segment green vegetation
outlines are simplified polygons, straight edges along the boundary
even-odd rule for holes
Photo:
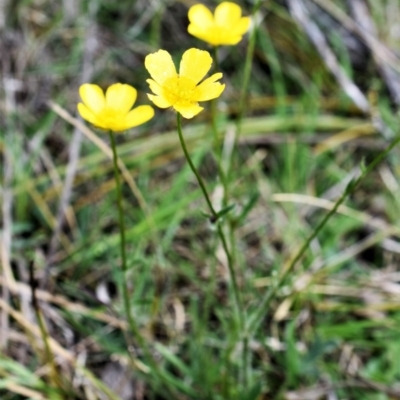
[[[1,160],[0,399],[172,400],[351,399],[385,400],[400,399],[400,167],[399,146],[400,59],[395,52],[399,43],[400,8],[397,0],[362,1],[304,0],[238,1],[245,16],[252,16],[252,28],[236,46],[221,46],[217,51],[187,33],[188,10],[196,1],[180,0],[62,0],[5,0],[0,3],[0,156]],[[144,57],[161,49],[168,50],[177,65],[184,51],[193,47],[209,51],[215,60],[210,74],[222,71],[225,90],[216,101],[200,103],[205,109],[192,119],[177,119],[175,110],[155,108],[155,117],[147,123],[114,136],[119,163],[127,258],[124,272],[122,268],[112,141],[107,133],[77,119],[78,87],[87,82],[105,88],[118,81],[138,89],[137,105],[150,104]],[[184,143],[212,201],[209,208],[196,178],[185,159],[177,127],[181,121]],[[211,0],[202,3],[213,9],[219,2]]]

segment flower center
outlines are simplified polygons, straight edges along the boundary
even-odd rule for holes
[[[185,103],[195,101],[193,100],[195,93],[196,87],[196,83],[191,79],[186,77],[176,76],[168,79],[163,83],[164,94],[167,99],[171,104],[175,104],[179,102],[183,102]]]

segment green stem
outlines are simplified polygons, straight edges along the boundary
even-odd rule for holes
[[[191,169],[194,174],[203,193],[205,199],[208,205],[211,215],[211,220],[216,221],[218,234],[222,243],[225,252],[228,260],[228,267],[230,274],[235,301],[236,309],[240,320],[241,326],[243,326],[244,316],[243,309],[239,293],[239,287],[238,289],[237,279],[233,264],[232,259],[223,230],[217,220],[217,213],[214,208],[212,204],[204,183],[201,177],[193,163],[188,151],[186,145],[185,141],[183,137],[181,121],[181,117],[180,113],[177,113],[177,127],[180,143],[186,158]]]
[[[250,34],[249,44],[247,49],[242,86],[239,103],[239,110],[236,128],[236,134],[234,140],[233,149],[236,149],[239,138],[241,133],[243,116],[245,111],[247,92],[250,79],[252,63],[254,53],[257,29],[255,24]],[[244,326],[243,335],[244,333],[243,342],[243,380],[244,386],[246,389],[249,379],[249,366],[250,362],[248,340],[247,332]],[[235,263],[236,256],[235,252],[236,246],[235,234],[234,230],[233,221],[229,219],[229,238],[232,251],[232,263]],[[224,189],[224,202],[228,197],[227,191],[229,179],[231,175],[232,156],[227,161],[227,166],[226,171],[223,171],[225,176],[224,180],[225,184]],[[261,0],[257,0],[253,8],[252,13],[253,19],[261,4]],[[216,53],[216,48],[215,51],[215,57],[217,60]],[[220,168],[222,169],[222,164]]]
[[[248,333],[246,323],[245,315],[242,300],[239,295],[240,292],[237,283],[237,279],[235,270],[234,265],[234,261],[232,257],[232,253],[229,251],[226,239],[220,224],[218,224],[218,234],[222,243],[225,252],[228,259],[228,267],[231,278],[234,296],[235,298],[235,303],[239,321],[240,336],[242,336],[242,343],[243,347],[242,354],[242,373],[243,385],[246,390],[249,379],[249,364],[248,366],[249,358]],[[232,226],[229,226],[230,231],[230,235],[231,241],[233,236],[233,230]]]
[[[231,253],[229,250],[226,238],[222,228],[217,218],[217,214],[212,204],[203,181],[192,161],[188,151],[186,145],[182,132],[181,119],[181,115],[177,112],[177,128],[180,142],[185,156],[192,171],[196,177],[210,211],[212,219],[216,223],[218,235],[220,239],[228,261],[228,266],[234,299],[236,312],[239,323],[239,328],[240,332],[238,336],[243,335],[243,362],[244,382],[246,387],[247,381],[247,354],[248,350],[247,339],[248,335],[246,330],[244,310],[241,299],[239,288],[237,282],[237,278]]]
[[[114,178],[115,178],[119,224],[120,236],[120,250],[122,262],[121,267],[123,274],[122,285],[123,299],[126,316],[130,327],[133,333],[137,333],[138,331],[137,326],[132,316],[129,298],[129,293],[127,277],[126,278],[127,270],[126,243],[125,231],[124,216],[122,202],[122,194],[121,187],[118,164],[118,160],[116,146],[115,138],[113,132],[110,131],[109,134],[113,155]]]
[[[210,211],[213,219],[217,219],[217,213],[214,208],[211,201],[206,189],[205,185],[202,179],[193,163],[189,154],[183,137],[182,130],[181,117],[180,113],[177,113],[177,127],[180,143],[186,158],[192,171],[196,177],[197,180],[203,193],[203,195],[206,201]]]
[[[219,148],[219,140],[217,122],[217,99],[213,99],[211,102],[211,117],[212,127],[214,142],[214,150],[217,160],[220,176],[221,178],[221,172],[223,173],[221,166],[221,156]],[[214,64],[214,71],[215,73],[219,72],[218,59],[218,49],[215,45],[213,48]]]
[[[124,217],[122,202],[122,195],[118,164],[116,144],[113,132],[109,131],[109,135],[113,154],[113,160],[114,174],[116,185],[117,203],[119,219],[120,241],[120,249],[122,261],[121,267],[123,272],[122,287],[123,301],[126,315],[130,329],[137,341],[140,348],[144,353],[145,357],[150,365],[155,378],[159,382],[160,380],[169,383],[170,385],[169,378],[165,372],[159,370],[159,367],[152,356],[147,344],[140,332],[136,323],[132,316],[129,298],[129,294],[128,281],[126,276],[127,270],[126,243]]]
[[[228,203],[228,184],[226,172],[224,171],[222,163],[222,157],[220,147],[220,141],[218,131],[217,121],[218,111],[218,99],[213,99],[211,102],[211,114],[212,128],[214,140],[214,153],[216,158],[217,164],[218,172],[223,189],[223,208],[227,207]],[[214,63],[214,72],[219,72],[218,47],[214,45],[213,49]]]
[[[322,229],[344,201],[354,190],[360,183],[388,154],[400,141],[400,136],[393,140],[391,144],[374,159],[368,166],[369,167],[363,169],[360,175],[349,183],[343,193],[326,216],[323,219],[306,240],[296,254],[290,261],[280,278],[269,289],[262,300],[259,307],[249,323],[249,333],[254,335],[260,326],[265,315],[265,311],[268,307],[275,294],[285,281],[290,272],[293,270],[297,263],[302,257],[308,248],[310,244]]]
[[[213,50],[214,64],[214,71],[215,73],[219,72],[220,69],[218,55],[218,46],[213,46]]]
[[[244,327],[244,313],[241,299],[239,294],[240,292],[238,287],[236,273],[233,265],[233,261],[227,243],[224,233],[220,224],[218,224],[217,227],[218,235],[220,239],[227,257],[228,261],[228,267],[231,278],[234,296],[241,329],[245,328]]]
[[[211,101],[211,112],[212,126],[214,138],[214,153],[216,158],[220,180],[223,188],[223,208],[228,207],[229,192],[228,194],[229,184],[227,171],[224,171],[223,162],[220,146],[220,142],[217,123],[218,109],[218,98]],[[220,225],[218,228],[218,233],[228,258],[228,265],[234,288],[234,294],[239,293],[239,289],[237,286],[237,280],[236,273],[234,268],[236,256],[235,234],[234,231],[233,221],[228,213],[228,238],[230,245],[230,251],[228,251],[228,247]],[[242,366],[244,387],[247,387],[248,379],[248,338],[246,330],[244,312],[241,299],[235,296],[235,299],[241,331],[243,338]],[[214,72],[216,73],[220,71],[218,55],[218,46],[213,46],[214,68]]]

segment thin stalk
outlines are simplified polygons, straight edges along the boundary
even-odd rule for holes
[[[236,274],[233,266],[232,259],[223,230],[218,222],[218,216],[213,206],[203,181],[195,166],[194,165],[186,146],[182,131],[181,117],[180,113],[177,113],[177,127],[179,139],[185,156],[191,169],[195,176],[202,191],[204,197],[206,201],[211,214],[211,220],[217,224],[217,231],[221,241],[228,260],[228,267],[232,283],[233,292],[235,300],[236,309],[240,320],[241,326],[243,326],[244,316],[243,309],[239,293]]]
[[[251,31],[249,42],[247,49],[242,83],[239,104],[239,111],[236,126],[236,134],[234,139],[233,150],[236,149],[242,128],[242,122],[245,111],[248,86],[250,81],[251,71],[257,32],[257,26],[255,22]],[[243,356],[244,386],[246,387],[249,379],[251,358],[249,351],[248,335],[250,331],[246,330],[244,333],[245,335],[243,342]],[[231,219],[229,234],[230,245],[232,249],[236,248],[234,228]],[[252,16],[253,20],[262,3],[261,0],[256,0],[252,12]],[[226,174],[228,182],[231,174],[232,157],[229,157],[227,164]],[[235,253],[233,258],[236,258]]]
[[[227,243],[224,233],[220,224],[218,224],[217,227],[218,235],[220,239],[227,257],[228,261],[228,267],[231,278],[234,295],[241,329],[245,328],[244,327],[244,313],[238,287],[236,273],[233,265],[233,261]]]
[[[234,250],[230,251],[229,250],[226,239],[220,223],[217,226],[219,236],[228,259],[228,264],[229,272],[231,277],[238,315],[239,320],[239,324],[241,332],[243,349],[242,352],[242,372],[243,384],[246,389],[249,379],[249,349],[248,334],[245,317],[243,304],[241,299],[239,296],[239,289],[237,283],[237,279],[235,270],[234,265],[234,257],[233,259]],[[229,223],[229,237],[232,243],[234,243],[234,231],[233,227],[231,223]]]
[[[233,150],[237,148],[238,141],[241,134],[243,116],[245,112],[248,87],[250,80],[252,63],[256,41],[257,27],[255,23],[250,34],[249,43],[247,49],[242,83],[239,104],[239,110],[236,128],[236,134],[234,139]],[[249,365],[251,362],[248,343],[248,333],[247,329],[244,333],[245,337],[243,339],[243,373],[244,386],[246,389],[249,378]],[[234,227],[232,224],[232,220],[230,220],[229,235],[230,245],[232,249],[236,248]],[[226,178],[228,182],[231,175],[232,156],[227,161]],[[254,17],[261,5],[261,0],[257,0],[254,5],[252,12],[252,17],[254,20]],[[237,255],[233,254],[233,258],[235,259]]]
[[[217,284],[216,286],[217,281],[216,276],[217,278],[217,260],[213,261],[211,267],[210,276],[207,283],[204,301],[204,309],[202,317],[203,327],[206,327],[207,322],[209,318],[209,314],[212,306],[212,302],[215,298],[215,294],[217,289]],[[218,241],[214,240],[212,248],[211,253],[216,254],[217,247]]]
[[[109,131],[109,135],[113,154],[113,158],[114,176],[116,184],[116,190],[118,214],[119,221],[120,241],[120,252],[122,261],[121,264],[121,268],[123,273],[122,286],[122,290],[124,306],[127,319],[130,327],[133,333],[137,333],[138,329],[136,324],[132,316],[130,304],[129,297],[128,283],[126,278],[127,268],[126,243],[125,229],[124,216],[122,202],[122,195],[120,179],[119,173],[118,162],[115,138],[113,132]]]
[[[214,64],[214,71],[215,73],[219,72],[220,69],[218,55],[218,46],[213,46],[213,50]]]
[[[207,191],[204,183],[195,166],[194,165],[192,160],[189,154],[183,137],[182,130],[181,117],[180,113],[177,113],[177,128],[181,146],[183,150],[186,159],[199,184],[213,219],[217,219],[217,213],[214,208],[211,201]]]
[[[228,186],[227,175],[223,168],[222,163],[222,157],[220,147],[220,141],[218,131],[217,121],[218,111],[218,98],[211,101],[211,119],[212,127],[214,142],[214,154],[216,158],[219,177],[223,188],[223,208],[228,205]],[[218,55],[218,47],[214,45],[213,49],[214,63],[214,73],[220,72],[219,66]]]
[[[214,142],[213,146],[214,154],[216,161],[220,180],[223,187],[223,207],[227,207],[227,186],[226,177],[222,167],[222,158],[220,148],[220,142],[218,132],[217,120],[218,112],[218,98],[211,100],[211,123],[213,135]],[[215,281],[216,266],[213,266],[212,271],[212,278],[210,282],[212,286],[210,291],[210,285],[208,285],[207,290],[205,304],[205,316],[207,315],[210,302],[210,297],[213,292],[214,285]],[[214,67],[214,73],[219,72],[218,47],[214,45],[213,49]]]
[[[256,40],[257,27],[255,23],[250,34],[249,44],[247,49],[241,90],[239,104],[239,110],[236,127],[236,134],[234,139],[233,150],[236,149],[241,132],[242,126],[242,122],[245,110],[248,86],[250,81],[251,70]],[[247,336],[248,332],[244,328],[243,349],[243,383],[246,388],[249,378],[249,364],[251,363]],[[232,263],[234,263],[236,259],[235,251],[236,247],[235,231],[232,220],[229,220],[229,240],[232,251]],[[231,172],[232,156],[227,161],[227,168],[224,172],[225,176],[225,181],[229,183]],[[261,0],[257,0],[253,7],[252,14],[253,19],[261,4]],[[229,187],[226,183],[226,189]]]
[[[221,154],[219,150],[219,139],[217,125],[217,114],[218,98],[211,100],[211,111],[212,123],[214,139],[214,150],[215,150],[220,167],[221,167]],[[218,51],[218,47],[214,45],[213,49],[214,69],[214,73],[216,73],[220,72],[219,68]]]
[[[220,146],[220,142],[217,123],[218,109],[218,98],[211,101],[211,113],[212,127],[214,139],[214,153],[216,158],[220,180],[223,190],[223,196],[222,207],[224,208],[228,206],[229,191],[228,171],[224,171]],[[230,246],[229,250],[222,228],[218,224],[218,234],[228,258],[228,265],[234,288],[234,293],[239,293],[239,289],[237,286],[237,280],[236,273],[234,268],[236,256],[235,236],[234,231],[233,221],[228,213],[228,235]],[[244,312],[241,300],[236,298],[236,303],[240,305],[240,309],[238,309],[240,326],[243,337],[242,367],[243,373],[243,382],[245,387],[247,387],[248,379],[248,338],[247,333],[245,330],[245,319]],[[214,70],[215,73],[220,72],[218,53],[218,46],[213,46]]]
[[[305,241],[296,254],[289,262],[280,278],[269,289],[262,300],[259,307],[249,323],[249,327],[248,332],[252,335],[254,335],[260,326],[265,315],[265,311],[268,307],[277,290],[281,287],[289,273],[293,270],[297,263],[302,257],[308,248],[310,244],[323,228],[344,201],[354,190],[360,183],[389,153],[400,141],[400,136],[396,137],[390,145],[384,150],[365,168],[364,168],[359,176],[348,184],[346,188],[340,197],[336,202],[333,207],[309,236]]]
[[[141,334],[132,316],[129,298],[129,294],[128,285],[126,277],[127,269],[126,244],[125,231],[124,216],[122,202],[122,195],[118,164],[116,144],[113,132],[109,131],[110,140],[113,154],[113,160],[114,174],[116,185],[117,203],[119,219],[120,241],[120,249],[122,262],[121,267],[123,273],[122,286],[123,301],[126,315],[130,329],[132,332],[139,346],[143,351],[146,358],[151,367],[156,379],[156,382],[163,381],[170,385],[171,385],[171,380],[167,373],[160,370],[158,365],[153,358],[149,349],[147,343]]]
[[[247,360],[247,353],[248,349],[247,342],[247,334],[245,322],[244,308],[243,307],[237,282],[237,278],[231,253],[228,246],[224,232],[218,220],[218,216],[212,204],[204,183],[192,161],[189,153],[187,149],[185,141],[183,137],[181,121],[181,115],[177,112],[177,127],[180,143],[186,158],[191,169],[195,176],[202,191],[209,208],[211,215],[211,220],[215,221],[219,238],[220,238],[224,251],[227,257],[230,276],[235,303],[236,312],[238,317],[240,333],[243,337],[243,362],[244,380],[245,386],[247,383],[247,366],[245,363]]]

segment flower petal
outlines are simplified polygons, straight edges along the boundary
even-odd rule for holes
[[[207,7],[202,4],[196,4],[190,8],[188,12],[188,16],[190,23],[199,27],[202,27],[204,31],[205,30],[214,23],[214,18],[211,12]]]
[[[150,120],[154,115],[154,110],[151,106],[147,105],[144,105],[137,107],[130,111],[124,118],[121,122],[122,128],[124,128],[120,130],[125,130],[142,124]]]
[[[181,60],[180,65],[179,75],[184,76],[192,80],[196,83],[200,82],[210,69],[212,64],[212,59],[210,55],[207,51],[203,51],[195,48],[191,48],[184,53]]]
[[[157,107],[162,108],[167,108],[172,106],[172,105],[165,97],[161,96],[156,96],[149,94],[147,94],[148,97]]]
[[[117,83],[112,85],[107,89],[105,97],[106,97],[106,105],[111,109],[115,110],[120,114],[126,114],[132,107],[137,97],[137,93],[136,89],[131,86],[126,84]]]
[[[171,56],[167,51],[163,50],[159,50],[158,52],[147,55],[145,59],[145,67],[148,71],[153,79],[159,84],[161,85],[169,78],[173,77],[177,75],[174,63]]]
[[[215,22],[217,25],[226,27],[230,26],[234,26],[241,17],[242,13],[240,6],[234,3],[230,2],[223,2],[216,7],[214,15],[215,17]]]
[[[79,91],[80,96],[83,102],[93,113],[97,113],[103,109],[105,105],[105,99],[103,91],[98,85],[90,84],[84,84],[80,86]]]
[[[195,37],[208,43],[212,45],[218,45],[218,43],[214,40],[214,36],[210,34],[212,28],[208,29],[209,30],[204,30],[203,27],[194,24],[190,24],[188,27],[188,33]]]
[[[201,84],[197,86],[196,91],[196,101],[207,101],[219,97],[225,88],[225,84],[222,84],[216,81],[222,78],[223,73],[216,73],[202,82]]]
[[[249,29],[251,21],[251,18],[249,17],[242,17],[235,25],[234,29],[234,33],[238,35],[244,35]]]
[[[95,114],[84,104],[82,103],[78,103],[77,108],[80,115],[83,119],[93,124],[94,125],[99,126],[100,121],[99,120]]]
[[[192,118],[203,110],[204,108],[195,103],[187,103],[185,104],[174,104],[173,107],[176,111],[180,113],[184,118],[190,119]]]
[[[161,86],[156,82],[154,80],[148,79],[146,81],[149,85],[151,91],[155,94],[160,96],[161,95],[162,95],[163,90]]]
[[[222,45],[235,45],[239,43],[242,39],[243,37],[242,35],[238,35],[234,33],[230,33],[228,36],[228,34],[220,35],[219,40],[219,44]]]

